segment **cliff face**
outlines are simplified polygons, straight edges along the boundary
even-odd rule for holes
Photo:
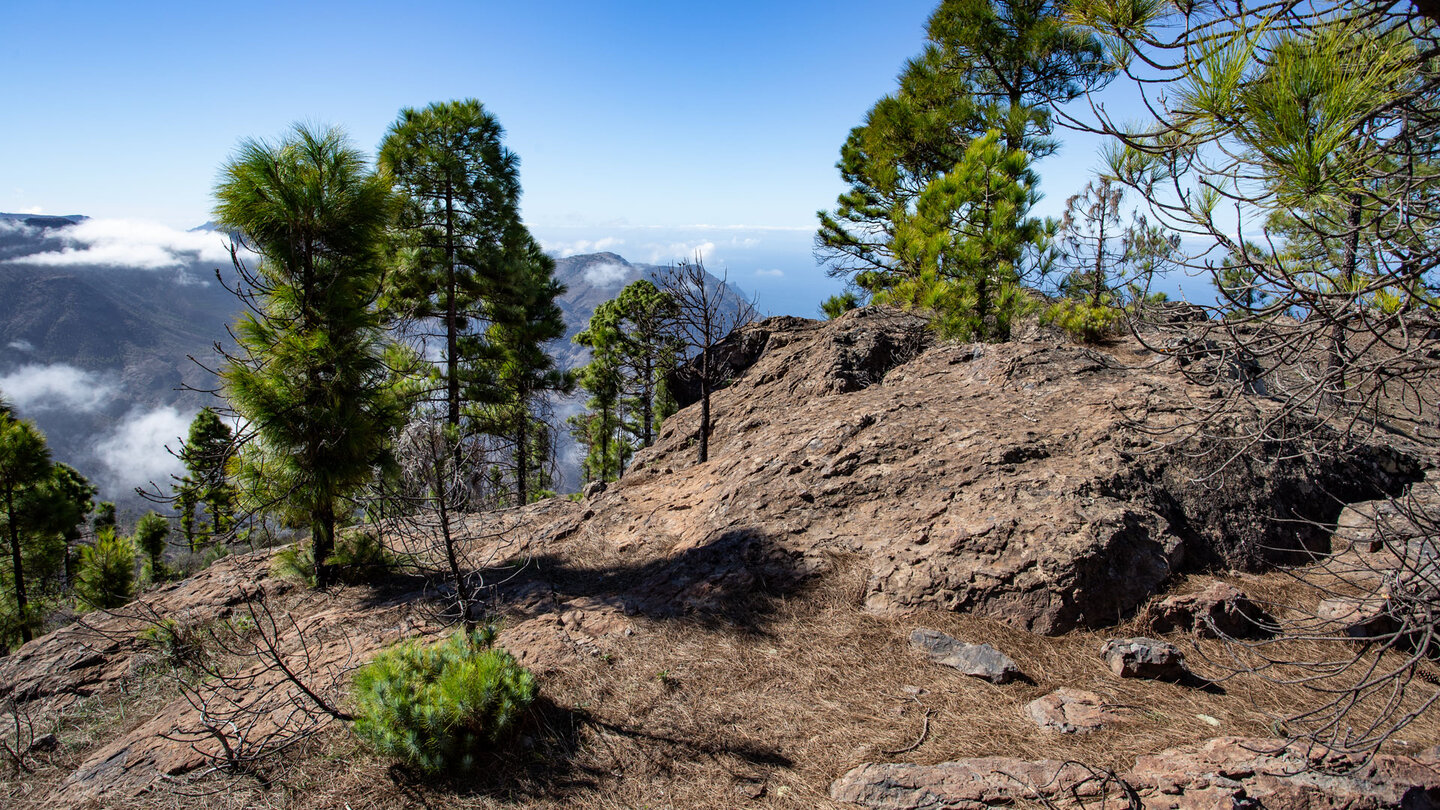
[[[714,396],[710,462],[694,463],[698,408],[686,408],[664,424],[658,444],[638,454],[624,478],[582,502],[552,499],[503,516],[474,516],[469,531],[499,565],[485,572],[495,611],[505,617],[501,643],[542,676],[542,690],[558,705],[589,706],[586,722],[608,711],[634,729],[657,717],[650,741],[720,734],[771,741],[783,755],[733,765],[788,774],[818,791],[860,755],[823,747],[839,732],[914,739],[913,717],[876,713],[903,683],[902,710],[927,691],[960,720],[937,732],[932,759],[962,751],[990,752],[975,723],[1029,751],[1050,750],[1012,720],[1022,702],[1095,673],[1088,629],[1113,625],[1186,572],[1259,568],[1267,558],[1323,546],[1345,503],[1399,487],[1418,473],[1419,463],[1395,449],[1362,446],[1342,461],[1310,449],[1321,431],[1267,454],[1249,453],[1231,463],[1164,428],[1182,424],[1209,395],[1133,344],[1085,349],[1038,329],[1000,345],[936,345],[920,318],[892,311],[862,308],[830,323],[776,317],[734,334],[719,351],[734,379]],[[292,619],[276,624],[276,646],[286,655],[308,654],[334,684],[382,643],[437,630],[434,589],[406,576],[318,596],[272,581],[263,555],[225,559],[198,576],[145,597],[145,614],[208,627],[241,610],[240,592],[265,588]],[[0,663],[0,693],[38,713],[61,711],[80,696],[119,695],[149,667],[143,617],[99,616],[36,640]],[[173,731],[197,726],[197,707],[177,696],[88,749],[77,749],[75,765],[49,795],[61,804],[139,795],[164,774],[174,777],[206,767],[214,741]],[[1037,680],[1002,693],[953,682],[909,657],[904,639],[919,619],[958,633],[983,628],[989,639],[1032,653],[1019,664]],[[654,780],[617,776],[628,802],[651,803]],[[808,701],[841,707],[835,716],[767,715]],[[266,695],[291,688],[255,664]],[[1167,732],[1143,744],[1193,742],[1194,732]],[[1177,711],[1194,715],[1194,692],[1175,693]],[[819,807],[827,800],[814,791],[794,796]],[[1148,705],[1149,696],[1136,693],[1113,702]],[[1084,659],[1052,652],[1085,648]]]

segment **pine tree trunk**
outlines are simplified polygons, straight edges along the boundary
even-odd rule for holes
[[[1361,219],[1361,200],[1359,194],[1352,194],[1347,219],[1348,230],[1345,235],[1342,271],[1343,295],[1339,297],[1347,309],[1350,304],[1349,295],[1353,292],[1358,264],[1358,244]],[[1331,394],[1332,401],[1337,405],[1343,400],[1346,383],[1346,362],[1347,358],[1346,333],[1343,312],[1332,312],[1331,341],[1328,376],[1335,387]]]
[[[528,411],[524,406],[524,398],[521,397],[521,406],[517,415],[516,436],[516,466],[517,506],[525,506],[528,502]]]
[[[14,501],[14,485],[6,487],[7,522],[9,527],[9,536],[12,560],[12,568],[18,619],[20,624],[22,642],[30,642],[33,638],[28,618],[28,606],[24,580],[23,565],[18,526]]]
[[[328,561],[334,550],[335,526],[336,522],[333,503],[328,502],[316,510],[314,523],[312,525],[312,547],[314,560],[316,587],[323,590],[329,586],[333,579],[333,567]]]
[[[701,412],[698,463],[704,463],[708,461],[708,450],[710,427],[710,406],[711,384],[709,350],[708,346],[701,351]]]

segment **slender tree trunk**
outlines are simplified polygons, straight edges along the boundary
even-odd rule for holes
[[[519,403],[516,428],[516,481],[518,506],[525,506],[528,502],[528,431],[528,410],[525,406],[525,399],[522,395]]]
[[[312,528],[312,546],[315,569],[316,587],[323,590],[329,586],[333,579],[333,567],[328,561],[334,550],[335,526],[336,521],[333,502],[328,501],[317,510]]]
[[[453,427],[458,427],[460,418],[460,400],[458,372],[458,327],[456,261],[454,226],[453,191],[447,182],[445,193],[446,213],[446,244],[447,278],[446,291],[447,391],[447,422]],[[460,452],[457,444],[454,452]]]
[[[1352,194],[1347,219],[1347,230],[1344,240],[1344,251],[1342,261],[1342,274],[1343,294],[1339,296],[1343,308],[1348,309],[1351,303],[1350,296],[1354,290],[1358,261],[1358,244],[1361,219],[1361,199],[1359,194]],[[1346,316],[1342,310],[1332,311],[1331,342],[1328,376],[1335,387],[1331,396],[1333,403],[1338,404],[1343,400],[1346,383],[1346,365],[1348,352],[1346,343],[1347,333],[1345,325]]]
[[[654,361],[648,349],[643,360],[642,403],[642,447],[649,447],[653,442],[653,420],[655,387],[654,382]]]
[[[22,641],[27,643],[33,639],[28,616],[28,605],[25,587],[22,556],[19,535],[18,524],[14,502],[14,486],[10,485],[6,487],[6,503],[15,597]]]
[[[475,631],[476,625],[471,609],[473,599],[467,580],[461,570],[449,521],[447,476],[444,467],[445,462],[443,448],[437,448],[438,452],[433,454],[434,466],[436,478],[436,501],[447,561],[456,590],[457,606],[467,634]]]
[[[710,427],[710,410],[711,380],[709,348],[707,345],[701,352],[701,411],[698,462],[703,463],[708,462],[708,450]]]

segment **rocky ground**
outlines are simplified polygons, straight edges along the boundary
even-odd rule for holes
[[[375,758],[332,718],[294,714],[290,686],[266,657],[225,654],[272,642],[280,661],[304,663],[322,695],[343,707],[344,671],[386,643],[439,630],[432,586],[410,573],[317,595],[273,580],[265,554],[236,557],[145,598],[146,608],[61,629],[0,660],[0,694],[15,700],[25,767],[2,786],[13,806],[556,807],[983,807],[1117,796],[1123,779],[1149,807],[1233,807],[1241,796],[1282,807],[1421,807],[1440,800],[1440,720],[1426,712],[1359,775],[1331,776],[1305,764],[1343,764],[1325,752],[1288,750],[1274,721],[1314,698],[1306,689],[1233,674],[1231,649],[1213,633],[1262,632],[1289,605],[1316,612],[1314,593],[1268,565],[1330,548],[1336,520],[1362,533],[1368,500],[1422,480],[1431,465],[1424,449],[1401,438],[1357,446],[1343,456],[1313,451],[1314,428],[1292,445],[1224,464],[1225,454],[1169,431],[1212,395],[1130,341],[1094,350],[1033,327],[1014,343],[936,346],[918,318],[867,308],[832,323],[771,318],[732,338],[723,351],[737,378],[716,396],[711,461],[694,463],[695,407],[678,413],[620,481],[577,502],[555,499],[472,526],[504,625],[500,641],[538,674],[544,699],[518,747],[501,755],[486,775],[437,786]],[[227,694],[141,632],[161,615],[194,630],[207,659],[250,678]],[[250,763],[239,773],[211,772],[226,740],[277,740],[308,722],[285,756]],[[1275,648],[1296,659],[1318,656],[1320,641],[1297,640]]]

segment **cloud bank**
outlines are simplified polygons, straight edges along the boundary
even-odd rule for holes
[[[134,220],[112,219],[92,219],[49,233],[64,243],[63,248],[11,259],[13,263],[40,266],[122,266],[153,270],[184,267],[197,262],[229,264],[228,240],[225,235],[212,231],[180,231],[159,224]]]
[[[118,489],[140,486],[153,482],[165,486],[170,481],[169,476],[183,471],[183,464],[165,447],[178,451],[195,413],[185,413],[169,405],[147,412],[136,408],[120,421],[116,428],[96,442],[94,449],[95,457],[105,466],[105,482]]]
[[[94,412],[104,407],[116,394],[116,386],[101,375],[66,364],[26,365],[0,377],[0,392],[22,412],[37,412],[51,410],[63,410],[75,412]]]

